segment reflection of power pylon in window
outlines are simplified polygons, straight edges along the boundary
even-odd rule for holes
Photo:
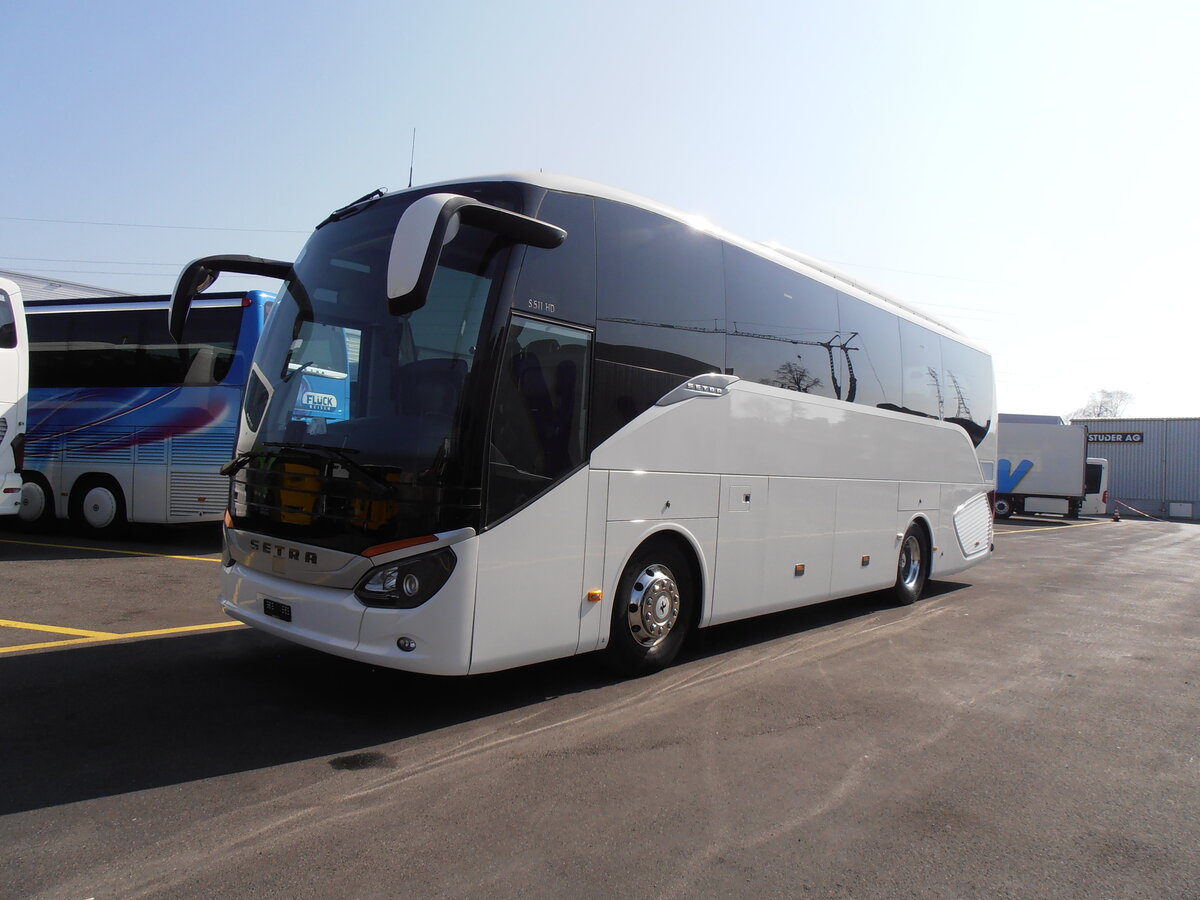
[[[944,403],[943,392],[938,372],[933,367],[926,369],[931,378],[931,384],[935,389],[937,398],[938,418],[940,419],[944,418]]]
[[[955,418],[962,419],[968,421],[974,421],[970,411],[962,388],[953,372],[948,371],[947,374],[952,383],[957,400],[957,407]]]
[[[848,380],[846,402],[853,402],[857,392],[857,379],[855,375],[849,351],[860,349],[849,346],[849,342],[858,336],[859,332],[852,332],[844,340],[839,333],[835,333],[828,341],[815,341],[744,331],[739,329],[736,321],[733,321],[728,333],[733,336],[740,336],[781,342],[790,344],[822,347],[826,349],[829,362],[831,380],[834,391],[835,398],[843,400],[841,387],[836,374],[836,367],[833,352],[834,348],[839,350],[846,356],[848,367]]]
[[[859,348],[850,347],[848,343],[858,336],[858,332],[853,332],[842,341],[840,347],[847,362],[848,370],[848,386],[846,400],[848,402],[854,402],[856,398],[857,388],[857,378],[855,374],[850,350],[859,350]]]

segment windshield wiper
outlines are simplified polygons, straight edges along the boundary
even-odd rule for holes
[[[316,226],[316,231],[332,222],[338,221],[360,212],[359,205],[384,196],[387,192],[386,187],[381,187],[346,205],[334,211]]]
[[[291,363],[285,362],[284,367],[285,371],[281,376],[281,382],[285,384],[289,382],[294,376],[299,374],[306,369],[314,365],[314,361],[312,360],[304,363],[292,371],[286,371]]]
[[[285,449],[293,449],[303,451],[315,456],[324,455],[329,459],[340,462],[385,493],[395,493],[396,485],[390,484],[380,479],[349,455],[359,451],[309,443],[264,442],[263,446]]]

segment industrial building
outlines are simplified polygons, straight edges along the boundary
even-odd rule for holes
[[[20,287],[24,301],[48,299],[113,296],[126,296],[122,292],[81,283],[0,269],[0,276],[12,280]]]
[[[1109,459],[1109,490],[1108,513],[1120,512],[1122,516],[1142,514],[1161,519],[1200,520],[1200,418],[1135,419],[1131,418],[1093,418],[1071,420],[1088,426],[1088,456]]]

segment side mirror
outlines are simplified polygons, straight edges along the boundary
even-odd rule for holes
[[[444,246],[454,238],[461,223],[483,228],[517,243],[550,250],[561,245],[567,235],[564,230],[548,223],[456,194],[438,193],[422,197],[413,202],[401,216],[393,236],[387,271],[387,293],[390,311],[394,316],[413,311],[424,305]]]
[[[183,269],[172,293],[169,314],[169,326],[170,334],[177,344],[181,342],[184,325],[189,308],[196,296],[213,284],[221,272],[229,272],[285,279],[292,266],[291,262],[273,260],[241,255],[217,255],[194,260]]]

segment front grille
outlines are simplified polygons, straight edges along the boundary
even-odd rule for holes
[[[258,457],[234,475],[231,511],[237,526],[282,537],[315,540],[353,552],[371,543],[433,533],[478,524],[481,506],[481,490],[413,483],[412,477],[398,471],[371,467],[369,476],[336,462],[310,458]]]

